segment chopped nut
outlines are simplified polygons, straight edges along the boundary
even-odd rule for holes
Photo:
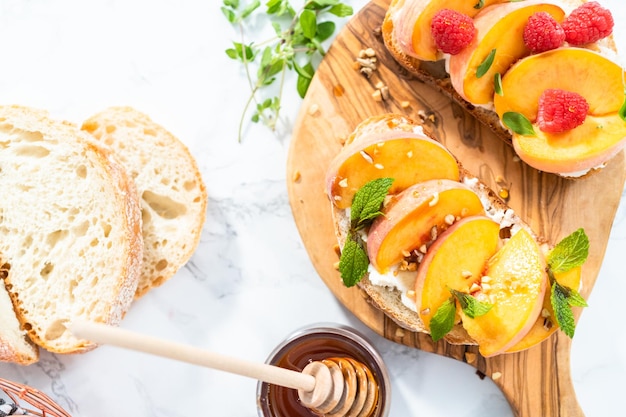
[[[298,182],[301,178],[301,174],[299,170],[295,170],[297,171],[294,171],[293,176],[292,178],[293,182]]]
[[[373,97],[375,101],[379,101],[379,102],[383,100],[382,95],[380,90],[376,90],[372,93],[372,97]]]
[[[469,289],[469,292],[472,293],[473,293],[480,290],[481,288],[481,286],[476,283],[473,283]]]
[[[462,271],[462,277],[467,279],[472,277],[473,275],[474,274],[470,271],[464,270],[466,271]]]
[[[401,251],[401,252],[403,256],[403,257],[407,258],[405,257],[410,257],[411,255],[410,251],[404,250]]]
[[[490,276],[486,275],[485,275],[481,278],[481,282],[484,283],[488,283],[492,281],[492,278]]]
[[[428,308],[424,309],[419,313],[422,315],[428,315],[430,313],[430,309]]]
[[[374,162],[372,158],[368,153],[364,151],[360,151],[361,156],[368,162],[371,164],[375,163]]]
[[[388,86],[384,86],[380,88],[380,90],[383,100],[385,100],[389,99],[390,95]]]
[[[410,107],[410,102],[405,100],[406,101],[401,101],[400,104],[401,108],[406,109],[409,107]]]
[[[403,338],[405,334],[404,330],[402,328],[398,327],[395,332],[395,337],[398,338]]]
[[[341,254],[341,250],[339,245],[337,244],[336,243],[333,247],[333,251],[335,252],[337,256],[340,256]]]
[[[431,207],[435,206],[438,202],[439,198],[439,193],[435,193],[433,197],[429,203],[430,208]]]
[[[339,266],[340,262],[338,261],[333,264],[333,268],[336,270],[339,270]]]
[[[365,54],[368,57],[375,57],[376,55],[376,51],[372,48],[371,47],[364,50]]]
[[[360,72],[368,78],[372,75],[373,71],[373,69],[366,67],[361,67],[359,70]]]
[[[546,331],[548,331],[553,327],[553,323],[552,320],[546,317],[544,320],[543,326]]]
[[[433,226],[430,231],[431,240],[433,240],[433,241],[437,238],[438,234],[438,230],[437,226]]]
[[[385,85],[382,81],[380,81],[376,83],[375,88],[378,89],[382,89]]]
[[[416,298],[416,292],[413,290],[408,290],[406,294],[409,299],[415,300]]]
[[[340,181],[339,181],[338,185],[343,188],[347,188],[348,186],[348,179],[346,178],[344,178]]]
[[[482,287],[483,291],[487,292],[491,290],[491,286],[490,285],[486,283],[482,283]]]
[[[444,221],[447,225],[452,225],[455,221],[455,216],[451,214],[449,214],[445,216]]]
[[[408,158],[412,158],[413,156],[413,151],[411,150],[409,151],[408,151],[406,155],[407,155]]]
[[[427,248],[426,244],[424,244],[419,247],[419,252],[422,252],[420,253],[425,254],[427,252]]]
[[[476,360],[477,356],[475,353],[469,352],[465,352],[465,358],[467,363],[469,364],[473,364]]]
[[[384,169],[384,166],[382,164],[378,163],[374,164],[374,166],[375,168],[380,170]]]
[[[500,372],[493,372],[491,376],[492,380],[497,380],[502,377],[502,373]]]

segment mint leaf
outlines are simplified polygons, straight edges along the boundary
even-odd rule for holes
[[[561,273],[566,272],[573,268],[580,266],[586,261],[589,251],[589,240],[583,229],[580,228],[559,242],[549,254],[547,258],[547,262],[553,273]]]
[[[474,9],[481,9],[484,5],[484,0],[479,0],[478,3],[477,2],[474,6]]]
[[[378,178],[367,183],[357,191],[353,199],[351,210],[351,223],[353,228],[361,227],[368,221],[380,215],[380,208],[394,180],[391,178]]]
[[[456,305],[453,297],[451,297],[440,306],[432,317],[430,323],[430,331],[432,339],[436,342],[442,338],[451,331],[454,325],[456,312]]]
[[[310,39],[314,38],[317,31],[317,20],[316,13],[312,10],[306,9],[301,12],[300,17],[300,23],[303,33],[306,38]]]
[[[462,310],[469,317],[473,319],[480,316],[484,315],[490,311],[493,306],[491,304],[478,301],[476,298],[469,294],[465,293],[452,289],[450,290],[453,296],[458,300]]]
[[[618,113],[620,118],[624,121],[626,122],[626,93],[625,91],[624,101]]]
[[[557,282],[555,280],[551,288],[551,294],[550,299],[555,315],[556,320],[559,326],[564,333],[571,338],[574,336],[575,328],[575,323],[574,316],[569,304],[568,299],[569,291]]]
[[[346,242],[341,253],[339,265],[339,269],[343,283],[347,287],[352,287],[360,281],[367,272],[369,261],[368,257],[363,247],[351,236]]]
[[[478,67],[476,71],[476,78],[480,78],[486,74],[494,62],[496,51],[495,47]]]
[[[530,136],[535,136],[536,134],[533,127],[531,122],[522,114],[517,112],[505,112],[502,117],[502,121],[505,126],[510,129],[514,132],[521,135]]]
[[[495,93],[501,96],[503,96],[502,82],[501,74],[497,71],[494,75],[494,89]]]

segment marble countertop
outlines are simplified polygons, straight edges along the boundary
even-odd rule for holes
[[[122,324],[125,328],[227,354],[261,362],[284,337],[301,326],[319,322],[345,323],[364,333],[381,352],[392,376],[392,416],[513,416],[506,399],[489,378],[480,379],[470,366],[391,342],[376,335],[339,304],[312,267],[293,220],[288,202],[285,167],[291,131],[300,103],[291,77],[286,82],[283,114],[275,133],[258,124],[244,123],[244,141],[237,142],[239,118],[248,94],[243,71],[223,53],[239,35],[220,13],[220,1],[72,0],[0,0],[0,37],[3,41],[0,71],[0,103],[20,104],[47,109],[53,116],[78,122],[110,105],[130,105],[146,113],[185,142],[199,163],[209,194],[207,218],[198,249],[188,264],[172,279],[135,303]],[[256,416],[256,380],[103,345],[89,354],[68,356],[43,353],[39,363],[26,367],[0,363],[0,377],[28,384],[47,393],[74,417],[93,417],[111,415],[166,417],[197,415],[235,417]],[[626,290],[622,261],[626,248],[626,206],[624,198],[614,222],[602,270],[578,326],[571,354],[572,378],[580,404],[587,417],[613,415],[623,408],[623,388],[626,384],[626,332],[613,330],[619,325],[619,307]],[[626,22],[626,7],[618,0],[601,1],[614,12],[615,22]],[[626,50],[626,29],[618,23],[614,34],[622,50]],[[346,1],[358,10],[368,2],[364,0]]]

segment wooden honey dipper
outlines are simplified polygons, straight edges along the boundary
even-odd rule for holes
[[[339,417],[364,417],[371,416],[376,408],[379,392],[378,385],[370,369],[362,363],[352,358],[335,357],[311,362],[300,372],[268,364],[249,361],[224,355],[194,347],[145,335],[104,324],[85,321],[66,323],[66,328],[77,337],[101,344],[107,344],[181,361],[252,378],[283,387],[297,389],[301,404],[320,416]]]

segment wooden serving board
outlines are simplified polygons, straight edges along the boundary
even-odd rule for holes
[[[422,113],[430,117],[425,125],[467,168],[494,189],[499,189],[495,179],[504,179],[510,186],[510,206],[540,234],[555,242],[582,226],[590,238],[590,255],[583,269],[583,285],[581,293],[585,298],[590,294],[600,269],[614,217],[624,185],[626,175],[624,154],[620,152],[603,171],[580,180],[566,180],[531,169],[518,160],[510,148],[458,106],[434,90],[409,76],[386,52],[378,31],[390,0],[374,0],[354,16],[338,36],[321,63],[298,116],[289,151],[287,171],[289,198],[295,221],[314,267],[338,300],[374,331],[395,342],[464,361],[476,355],[469,363],[486,376],[502,375],[494,379],[519,417],[557,417],[583,416],[572,385],[569,364],[571,340],[560,331],[538,346],[520,353],[502,355],[486,359],[479,355],[476,347],[452,345],[445,342],[433,343],[430,336],[404,330],[368,303],[367,296],[357,289],[344,287],[334,266],[338,258],[332,247],[336,244],[329,203],[324,190],[325,169],[340,149],[342,140],[363,120],[370,116],[388,112],[404,113],[417,121]],[[369,79],[359,73],[353,64],[360,50],[371,47],[376,51],[380,66]],[[385,101],[376,101],[372,96],[379,81],[388,86],[391,97]],[[412,103],[407,109],[401,105],[404,101]]]

